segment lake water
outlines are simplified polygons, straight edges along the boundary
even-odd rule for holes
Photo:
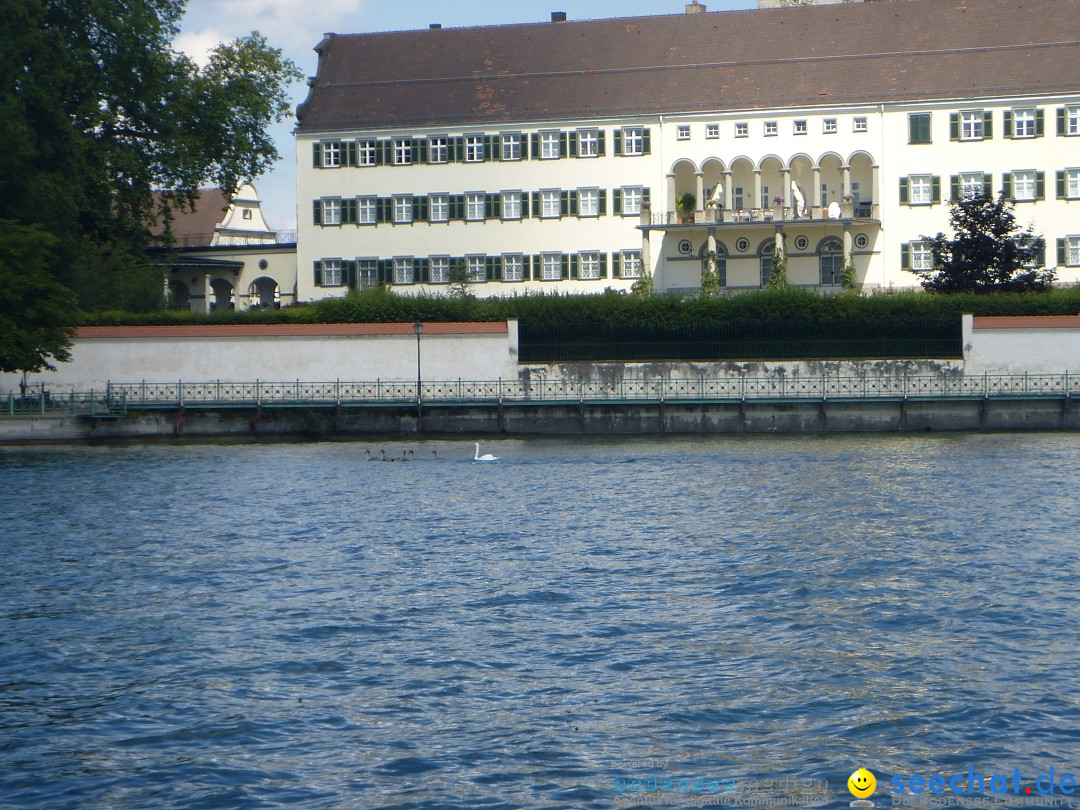
[[[656,778],[687,785],[676,799],[701,800],[718,783],[783,807],[791,784],[824,785],[818,806],[847,807],[847,776],[862,765],[877,774],[876,806],[887,806],[892,775],[1020,774],[1028,787],[1043,773],[1080,775],[1079,435],[943,435],[484,442],[499,461],[474,464],[472,442],[160,446],[0,450],[3,570],[0,593],[0,807],[607,808],[658,797]],[[364,460],[379,449],[439,459],[388,464]]]

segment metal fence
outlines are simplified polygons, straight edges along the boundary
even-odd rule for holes
[[[680,325],[672,327],[614,324],[547,324],[522,322],[519,326],[519,358],[522,363],[576,362],[709,361],[743,360],[920,358],[949,359],[962,357],[962,324],[959,318],[875,321],[747,320]]]
[[[51,397],[47,391],[25,399],[11,394],[2,402],[5,415],[65,413],[103,418],[125,416],[132,411],[189,408],[215,409],[265,407],[272,408],[307,407],[422,406],[568,403],[606,404],[662,402],[719,403],[745,401],[852,400],[894,399],[924,400],[1018,398],[1062,398],[1080,395],[1080,375],[1065,374],[1055,375],[903,375],[881,376],[808,375],[775,377],[623,378],[604,380],[556,378],[474,381],[422,381],[418,398],[416,382],[386,381],[278,382],[110,383],[104,391],[83,391]]]

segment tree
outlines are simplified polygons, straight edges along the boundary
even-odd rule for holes
[[[47,269],[54,258],[53,250],[56,240],[40,226],[25,226],[9,220],[0,220],[0,372],[32,372],[55,368],[49,360],[64,361],[70,359],[70,340],[78,313],[74,294],[55,280]]]
[[[929,291],[942,292],[1044,291],[1051,288],[1055,270],[1043,268],[1041,259],[1046,241],[1029,227],[1021,231],[1013,213],[1013,207],[1001,193],[996,199],[977,193],[951,205],[950,224],[956,235],[951,239],[941,232],[934,237],[922,237],[930,246],[935,268],[931,270],[910,270],[922,279],[922,286]]]
[[[781,250],[776,250],[773,255],[770,275],[765,285],[766,289],[773,290],[785,290],[790,287],[787,275],[787,261],[785,253]]]
[[[448,290],[451,296],[462,299],[472,296],[467,287],[470,280],[468,268],[464,260],[459,260],[449,268],[447,277],[449,285]]]
[[[149,240],[149,225],[194,205],[200,186],[211,183],[231,194],[242,179],[255,178],[279,156],[267,133],[269,126],[289,114],[286,85],[301,78],[299,69],[257,33],[214,49],[205,68],[170,48],[186,3],[182,0],[83,0],[77,3],[48,0],[6,0],[0,15],[0,188],[0,217],[26,225],[38,224],[56,238],[49,270],[89,305],[158,306],[162,297],[161,272],[152,268],[141,250]],[[155,201],[154,189],[166,191]],[[113,291],[105,301],[101,289]]]
[[[720,294],[721,287],[717,265],[718,253],[714,250],[712,251],[706,251],[703,256],[701,283],[701,297],[706,298],[714,297]]]

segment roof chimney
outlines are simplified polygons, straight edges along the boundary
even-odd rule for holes
[[[562,11],[552,11],[551,14],[551,22],[555,23],[562,22],[566,22],[566,12]]]
[[[692,0],[691,4],[685,6],[685,13],[690,14],[706,12],[708,8],[697,0]]]
[[[442,28],[441,24],[439,23],[433,23],[429,24],[429,29],[432,30],[438,30]]]

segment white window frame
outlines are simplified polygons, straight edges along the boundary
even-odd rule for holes
[[[325,226],[340,226],[342,223],[342,202],[340,198],[334,197],[329,198],[323,198],[321,201],[321,224]]]
[[[484,135],[480,134],[467,134],[465,137],[465,162],[470,163],[479,163],[484,162]]]
[[[449,222],[449,193],[434,193],[429,195],[429,202],[428,221],[436,223]]]
[[[599,216],[599,188],[582,188],[578,190],[578,216],[584,218],[593,218]]]
[[[1015,139],[1034,138],[1036,135],[1036,112],[1034,108],[1022,108],[1013,110],[1013,132],[1012,137]]]
[[[486,255],[466,255],[467,278],[469,283],[485,283],[487,280],[487,272]]]
[[[642,273],[641,260],[641,250],[621,250],[620,274],[622,278],[628,278],[633,279],[640,278]]]
[[[625,186],[621,188],[622,194],[622,216],[640,216],[643,199],[643,187],[639,186]]]
[[[1080,266],[1080,236],[1076,235],[1070,235],[1066,237],[1066,260],[1067,266]]]
[[[358,165],[362,167],[376,166],[376,141],[369,139],[362,139],[357,142],[357,157]]]
[[[1014,201],[1021,202],[1031,202],[1036,200],[1037,183],[1036,172],[1033,170],[1022,170],[1012,172],[1012,197]]]
[[[793,121],[793,135],[804,135],[808,134],[808,124],[806,119],[798,119]]]
[[[593,251],[579,252],[579,264],[578,277],[582,280],[596,280],[600,279],[600,253]]]
[[[1067,136],[1080,136],[1080,104],[1066,107],[1066,129],[1065,131]]]
[[[858,133],[863,133],[868,132],[868,118],[865,116],[855,116],[853,119],[853,132]]]
[[[561,192],[557,189],[545,189],[540,191],[541,198],[540,215],[544,219],[556,219],[561,217]]]
[[[412,138],[397,138],[393,140],[393,165],[411,165],[412,161]]]
[[[623,139],[623,148],[622,152],[624,156],[640,156],[644,154],[644,131],[643,127],[626,127],[622,129]]]
[[[322,168],[339,168],[341,165],[341,153],[342,151],[341,142],[337,140],[321,142],[321,164]]]
[[[415,265],[412,256],[406,257],[393,257],[394,285],[400,285],[415,284]]]
[[[719,139],[719,123],[708,123],[706,126],[706,139]]]
[[[689,124],[677,124],[677,131],[676,135],[677,139],[681,141],[690,140],[691,137]]]
[[[372,196],[357,197],[357,225],[373,225],[377,224],[377,198]]]
[[[1070,168],[1065,170],[1066,183],[1065,190],[1065,195],[1066,199],[1080,199],[1080,168]]]
[[[374,258],[357,258],[356,262],[357,274],[357,288],[362,290],[369,289],[375,289],[378,285],[378,260]]]
[[[429,261],[430,283],[435,284],[449,284],[450,256],[430,256]]]
[[[562,253],[545,253],[541,255],[541,281],[562,281]]]
[[[969,110],[960,112],[960,125],[959,133],[961,141],[980,141],[984,139],[984,110]]]
[[[521,190],[501,191],[501,218],[504,220],[518,220],[522,219],[523,197]]]
[[[934,268],[933,257],[933,253],[929,242],[920,240],[909,243],[909,266],[912,271],[932,271]]]
[[[962,172],[959,177],[961,199],[966,199],[970,196],[979,195],[983,193],[985,182],[985,172]]]
[[[343,286],[345,282],[344,279],[344,262],[339,258],[325,258],[321,260],[322,272],[322,286],[329,287]]]
[[[735,138],[745,138],[749,137],[748,126],[748,122],[735,122]]]
[[[778,121],[774,120],[764,122],[764,137],[774,137],[778,135]]]
[[[500,137],[500,159],[505,162],[521,161],[521,142],[520,133],[503,133]]]
[[[408,195],[393,195],[392,199],[393,217],[394,224],[409,224],[413,222],[412,214],[413,206],[413,198],[411,194]]]
[[[449,160],[449,140],[447,136],[434,136],[429,138],[428,157],[429,164],[446,164]]]
[[[502,259],[502,280],[505,282],[519,282],[524,280],[523,265],[523,255],[519,253],[514,254],[503,254]]]
[[[560,158],[560,131],[544,131],[540,133],[540,158],[544,160],[555,160]]]
[[[838,122],[836,118],[830,118],[823,118],[823,134],[838,134]]]
[[[578,156],[582,158],[594,158],[599,156],[599,130],[590,128],[578,130]]]
[[[909,189],[908,204],[914,206],[924,206],[933,204],[933,180],[932,175],[911,175],[908,179]]]
[[[467,192],[465,196],[466,216],[466,220],[472,222],[485,221],[485,194],[482,192]]]

